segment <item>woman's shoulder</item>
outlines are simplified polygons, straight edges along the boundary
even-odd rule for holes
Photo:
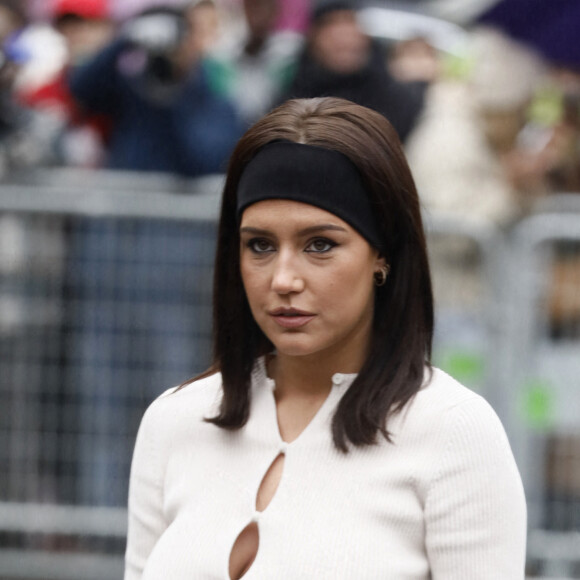
[[[522,487],[506,432],[497,414],[485,398],[464,386],[441,370],[434,368],[430,378],[426,379],[423,386],[392,423],[394,441],[420,459],[422,477],[417,477],[427,488],[443,474],[461,473],[470,474],[479,473],[483,478],[492,473]]]
[[[479,407],[491,409],[484,397],[465,386],[444,371],[436,367],[431,367],[430,372],[426,371],[425,379],[421,388],[418,392],[413,403],[420,408],[428,408],[433,412],[440,413],[458,407]]]
[[[143,423],[154,424],[158,427],[164,425],[177,425],[183,422],[194,422],[216,414],[221,399],[222,389],[222,380],[220,372],[215,373],[167,390],[157,397],[148,407],[143,418]]]
[[[440,369],[433,367],[431,372],[427,373],[423,386],[403,410],[401,416],[403,423],[415,425],[421,431],[428,430],[441,433],[462,431],[466,429],[479,436],[493,435],[505,437],[504,429],[495,411],[484,397],[468,388]]]

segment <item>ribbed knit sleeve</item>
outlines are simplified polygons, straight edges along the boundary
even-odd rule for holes
[[[473,396],[448,409],[444,418],[440,440],[442,447],[433,470],[434,475],[428,487],[425,503],[426,547],[433,580],[523,580],[525,567],[526,513],[525,500],[520,477],[502,425],[492,408],[481,397]]]
[[[128,509],[129,513],[128,536],[126,555],[125,580],[139,580],[141,576],[150,553],[167,526],[163,514],[163,455],[160,451],[159,435],[163,430],[159,428],[160,408],[164,394],[149,407],[144,415],[138,432],[131,469]]]

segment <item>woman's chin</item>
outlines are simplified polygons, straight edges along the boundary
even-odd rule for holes
[[[283,337],[277,337],[275,341],[271,340],[274,345],[276,352],[280,355],[296,357],[300,357],[312,355],[320,350],[320,346],[313,345],[311,341],[306,339],[306,337],[297,335],[291,336],[287,335]]]

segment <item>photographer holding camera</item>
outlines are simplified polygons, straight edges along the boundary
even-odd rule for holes
[[[124,505],[132,445],[131,431],[136,401],[149,401],[155,396],[158,382],[173,384],[189,373],[204,368],[208,354],[200,349],[199,333],[208,323],[199,308],[194,288],[206,288],[211,284],[198,269],[183,267],[198,260],[196,251],[214,243],[214,228],[160,220],[123,220],[105,219],[75,219],[68,241],[67,286],[71,303],[69,323],[74,330],[67,387],[79,400],[78,419],[86,435],[79,445],[78,499],[88,505]],[[166,172],[188,177],[221,172],[241,132],[233,106],[213,89],[187,11],[163,7],[148,10],[122,25],[116,39],[98,54],[71,72],[69,80],[72,93],[88,112],[106,113],[112,122],[106,167],[120,170]]]
[[[192,28],[184,10],[166,7],[156,7],[145,11],[122,27],[119,37],[93,59],[73,72],[69,80],[73,95],[87,111],[105,113],[111,117],[113,125],[108,154],[107,166],[114,169],[168,172],[194,177],[198,175],[223,172],[227,158],[241,132],[240,124],[233,107],[211,84],[205,64],[197,49]]]

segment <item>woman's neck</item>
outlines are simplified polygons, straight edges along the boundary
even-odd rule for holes
[[[279,397],[319,398],[326,398],[332,386],[332,378],[335,373],[358,373],[364,360],[341,360],[334,356],[327,356],[321,355],[305,357],[295,357],[278,353],[268,358],[267,363],[268,376],[276,382],[276,391]]]

